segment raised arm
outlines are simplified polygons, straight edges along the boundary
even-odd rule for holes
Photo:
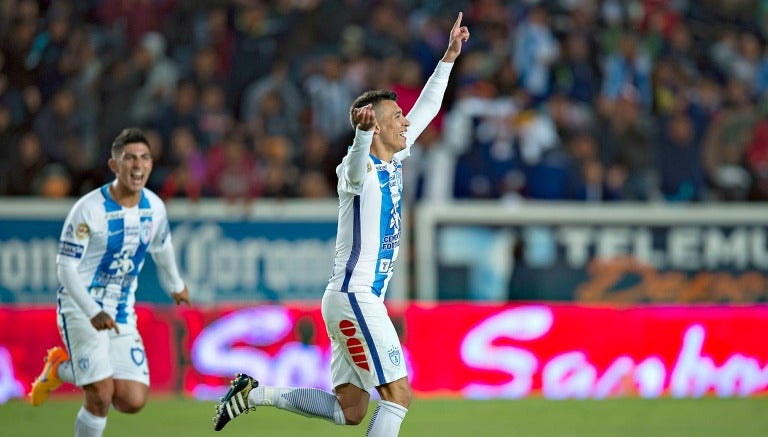
[[[420,95],[407,117],[411,124],[407,132],[408,147],[395,155],[399,160],[409,155],[411,146],[440,110],[452,67],[454,62],[461,52],[463,44],[469,39],[469,31],[467,27],[461,25],[463,15],[460,11],[450,33],[449,43],[444,55],[422,90]]]

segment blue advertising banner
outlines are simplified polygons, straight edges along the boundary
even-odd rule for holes
[[[336,225],[334,218],[324,219],[289,220],[269,219],[228,221],[204,219],[171,222],[172,236],[181,273],[196,302],[249,301],[319,300],[331,273]],[[56,252],[64,216],[60,219],[32,219],[0,218],[0,303],[53,303],[59,284],[56,275]],[[136,300],[150,302],[169,302],[170,300],[162,289],[152,259],[148,256],[140,277]]]

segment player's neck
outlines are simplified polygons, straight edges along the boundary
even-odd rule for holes
[[[109,191],[110,195],[115,202],[124,207],[130,208],[137,206],[141,198],[141,192],[139,191],[135,192],[127,189],[116,182],[109,185]]]
[[[394,157],[394,153],[389,150],[385,147],[374,140],[371,147],[370,152],[371,154],[383,162],[390,163]]]

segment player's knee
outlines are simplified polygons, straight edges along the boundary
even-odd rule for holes
[[[113,404],[115,409],[123,413],[130,414],[134,414],[140,411],[146,403],[146,397],[138,393],[130,393],[126,394],[121,394],[114,397]]]
[[[107,415],[112,402],[114,392],[107,386],[100,386],[92,385],[84,388],[85,394],[85,406],[88,411],[97,416],[103,417]]]
[[[413,399],[413,395],[412,391],[408,390],[408,391],[399,392],[394,396],[387,401],[395,403],[404,407],[408,409]]]
[[[100,417],[104,417],[108,414],[110,407],[111,403],[111,399],[96,396],[92,396],[87,398],[85,404],[86,409],[93,414]]]
[[[389,386],[386,391],[382,392],[382,399],[395,403],[404,407],[408,408],[412,401],[413,397],[413,392],[409,384],[394,384]]]

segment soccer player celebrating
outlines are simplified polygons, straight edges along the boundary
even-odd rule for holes
[[[161,281],[177,305],[183,302],[189,305],[189,292],[178,273],[165,205],[157,195],[145,188],[153,164],[148,140],[140,129],[130,128],[122,131],[112,143],[108,166],[116,176],[114,181],[83,196],[71,209],[63,226],[57,259],[57,274],[62,286],[58,292],[57,320],[60,334],[67,348],[55,347],[49,350],[43,371],[34,382],[29,395],[34,406],[41,405],[52,391],[65,382],[80,386],[84,393],[84,402],[75,419],[75,436],[102,436],[110,406],[123,413],[137,413],[147,402],[149,386],[149,369],[142,339],[137,329],[137,318],[134,308],[137,279],[147,253],[151,254],[158,267]]]
[[[214,429],[221,430],[231,419],[259,406],[273,406],[309,417],[321,418],[340,425],[358,425],[367,413],[371,389],[376,387],[381,399],[372,416],[367,432],[369,436],[396,436],[410,404],[412,393],[398,336],[383,301],[398,253],[401,226],[402,160],[409,155],[412,144],[439,111],[453,64],[470,35],[467,27],[461,25],[462,16],[460,12],[451,30],[447,51],[426,84],[412,110],[405,116],[396,101],[395,92],[380,90],[368,91],[356,99],[350,110],[350,119],[355,132],[353,143],[338,168],[339,217],[333,273],[322,299],[322,313],[332,345],[332,374],[334,393],[311,388],[287,388],[263,386],[246,374],[237,374],[230,389],[217,406]]]

